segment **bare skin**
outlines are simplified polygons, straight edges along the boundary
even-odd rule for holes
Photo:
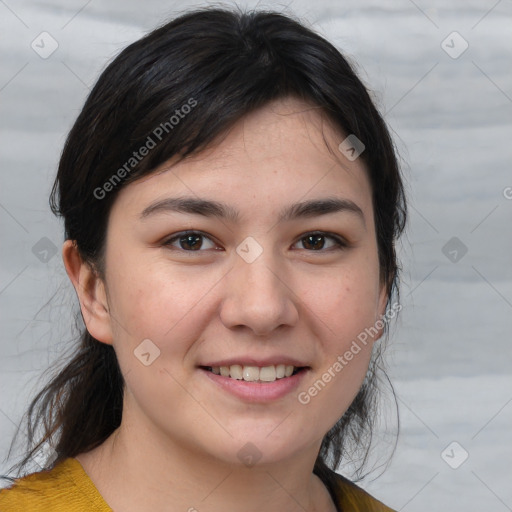
[[[216,145],[179,163],[169,162],[156,173],[123,187],[116,199],[109,217],[103,275],[96,273],[79,256],[71,241],[64,243],[63,256],[67,271],[78,293],[87,330],[98,340],[114,346],[126,384],[121,425],[101,446],[77,457],[110,507],[118,511],[212,512],[277,510],[285,512],[335,511],[335,506],[324,484],[312,472],[323,436],[346,411],[362,384],[377,334],[305,405],[297,399],[326,373],[364,329],[375,324],[385,310],[386,290],[380,278],[371,189],[362,160],[349,161],[340,152],[335,158],[326,147],[323,135],[335,149],[345,136],[334,131],[317,109],[292,98],[275,102],[245,117]],[[307,367],[297,388],[278,399],[249,402],[231,394],[213,382],[199,366],[226,358],[252,358],[292,357]],[[154,202],[184,196],[220,202],[239,213],[236,219],[173,211]],[[331,198],[343,200],[345,207],[333,212],[279,220],[279,214],[292,203]],[[133,354],[143,340],[150,340],[160,353],[148,366]],[[263,251],[249,264],[235,249],[250,236]],[[260,459],[248,468],[238,452],[249,443],[257,449]],[[199,232],[192,247],[179,236],[185,230]],[[321,238],[308,238],[312,232]]]

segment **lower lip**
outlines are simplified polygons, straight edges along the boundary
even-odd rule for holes
[[[238,380],[222,376],[200,368],[203,373],[216,384],[226,391],[239,398],[249,402],[266,402],[279,399],[287,395],[296,389],[309,369],[303,369],[294,375],[270,382],[249,382],[242,380]]]

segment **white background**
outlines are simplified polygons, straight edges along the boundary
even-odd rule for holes
[[[512,511],[512,343],[512,233],[512,182],[512,1],[373,1],[295,0],[286,7],[329,39],[357,64],[361,78],[371,90],[392,131],[403,161],[410,203],[410,224],[399,253],[403,261],[402,314],[392,333],[387,354],[391,377],[398,393],[402,425],[398,447],[389,469],[379,478],[361,485],[394,509],[409,512],[439,510],[462,511]],[[0,281],[0,458],[7,454],[10,440],[44,369],[70,346],[71,304],[75,301],[58,253],[46,263],[37,258],[32,249],[45,236],[59,249],[63,238],[61,225],[49,212],[48,196],[65,137],[95,80],[108,61],[125,46],[185,8],[206,4],[185,2],[72,0],[30,1],[1,0],[0,5],[0,168],[2,184],[0,194],[1,258]],[[58,42],[57,51],[43,60],[30,45],[45,30]],[[460,238],[468,252],[455,264],[441,250],[452,237]],[[467,450],[469,458],[455,470],[440,455],[453,440],[459,444],[448,448],[445,458],[454,466]],[[445,42],[453,53],[470,46],[456,59],[442,49],[442,41],[455,31]],[[282,11],[281,4],[258,4]],[[0,471],[8,468],[9,462],[0,461]],[[255,6],[257,2],[239,2],[243,6]]]

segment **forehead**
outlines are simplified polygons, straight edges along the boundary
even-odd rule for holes
[[[114,206],[131,208],[140,207],[146,202],[165,197],[170,194],[208,196],[236,205],[240,208],[274,204],[281,206],[289,202],[334,194],[357,202],[363,210],[371,210],[371,191],[365,166],[360,158],[350,162],[337,148],[346,136],[334,127],[319,107],[293,98],[288,98],[270,103],[244,117],[202,151],[179,162],[171,160],[163,164],[153,173],[126,186],[121,190]]]
[[[332,164],[336,163],[350,171],[354,166],[350,166],[337,147],[345,136],[327,117],[320,107],[298,99],[291,97],[273,101],[258,109],[247,114],[227,131],[218,137],[202,152],[187,158],[187,163],[207,162],[216,166],[229,166],[231,161],[244,159],[249,161],[260,162],[282,159],[284,155],[287,161],[294,162],[314,163],[330,159]]]

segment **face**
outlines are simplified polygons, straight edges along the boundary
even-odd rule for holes
[[[345,412],[362,384],[372,352],[371,338],[354,348],[354,341],[367,328],[372,327],[384,312],[386,293],[380,281],[370,185],[362,160],[349,161],[340,153],[334,157],[325,145],[324,135],[335,149],[345,137],[333,130],[317,109],[293,99],[277,101],[245,117],[217,145],[177,164],[169,162],[153,174],[122,188],[109,216],[105,257],[105,287],[109,311],[102,341],[113,344],[126,382],[125,408],[138,423],[163,440],[230,463],[240,463],[244,454],[261,456],[260,463],[279,461],[319,444],[323,436]]]

